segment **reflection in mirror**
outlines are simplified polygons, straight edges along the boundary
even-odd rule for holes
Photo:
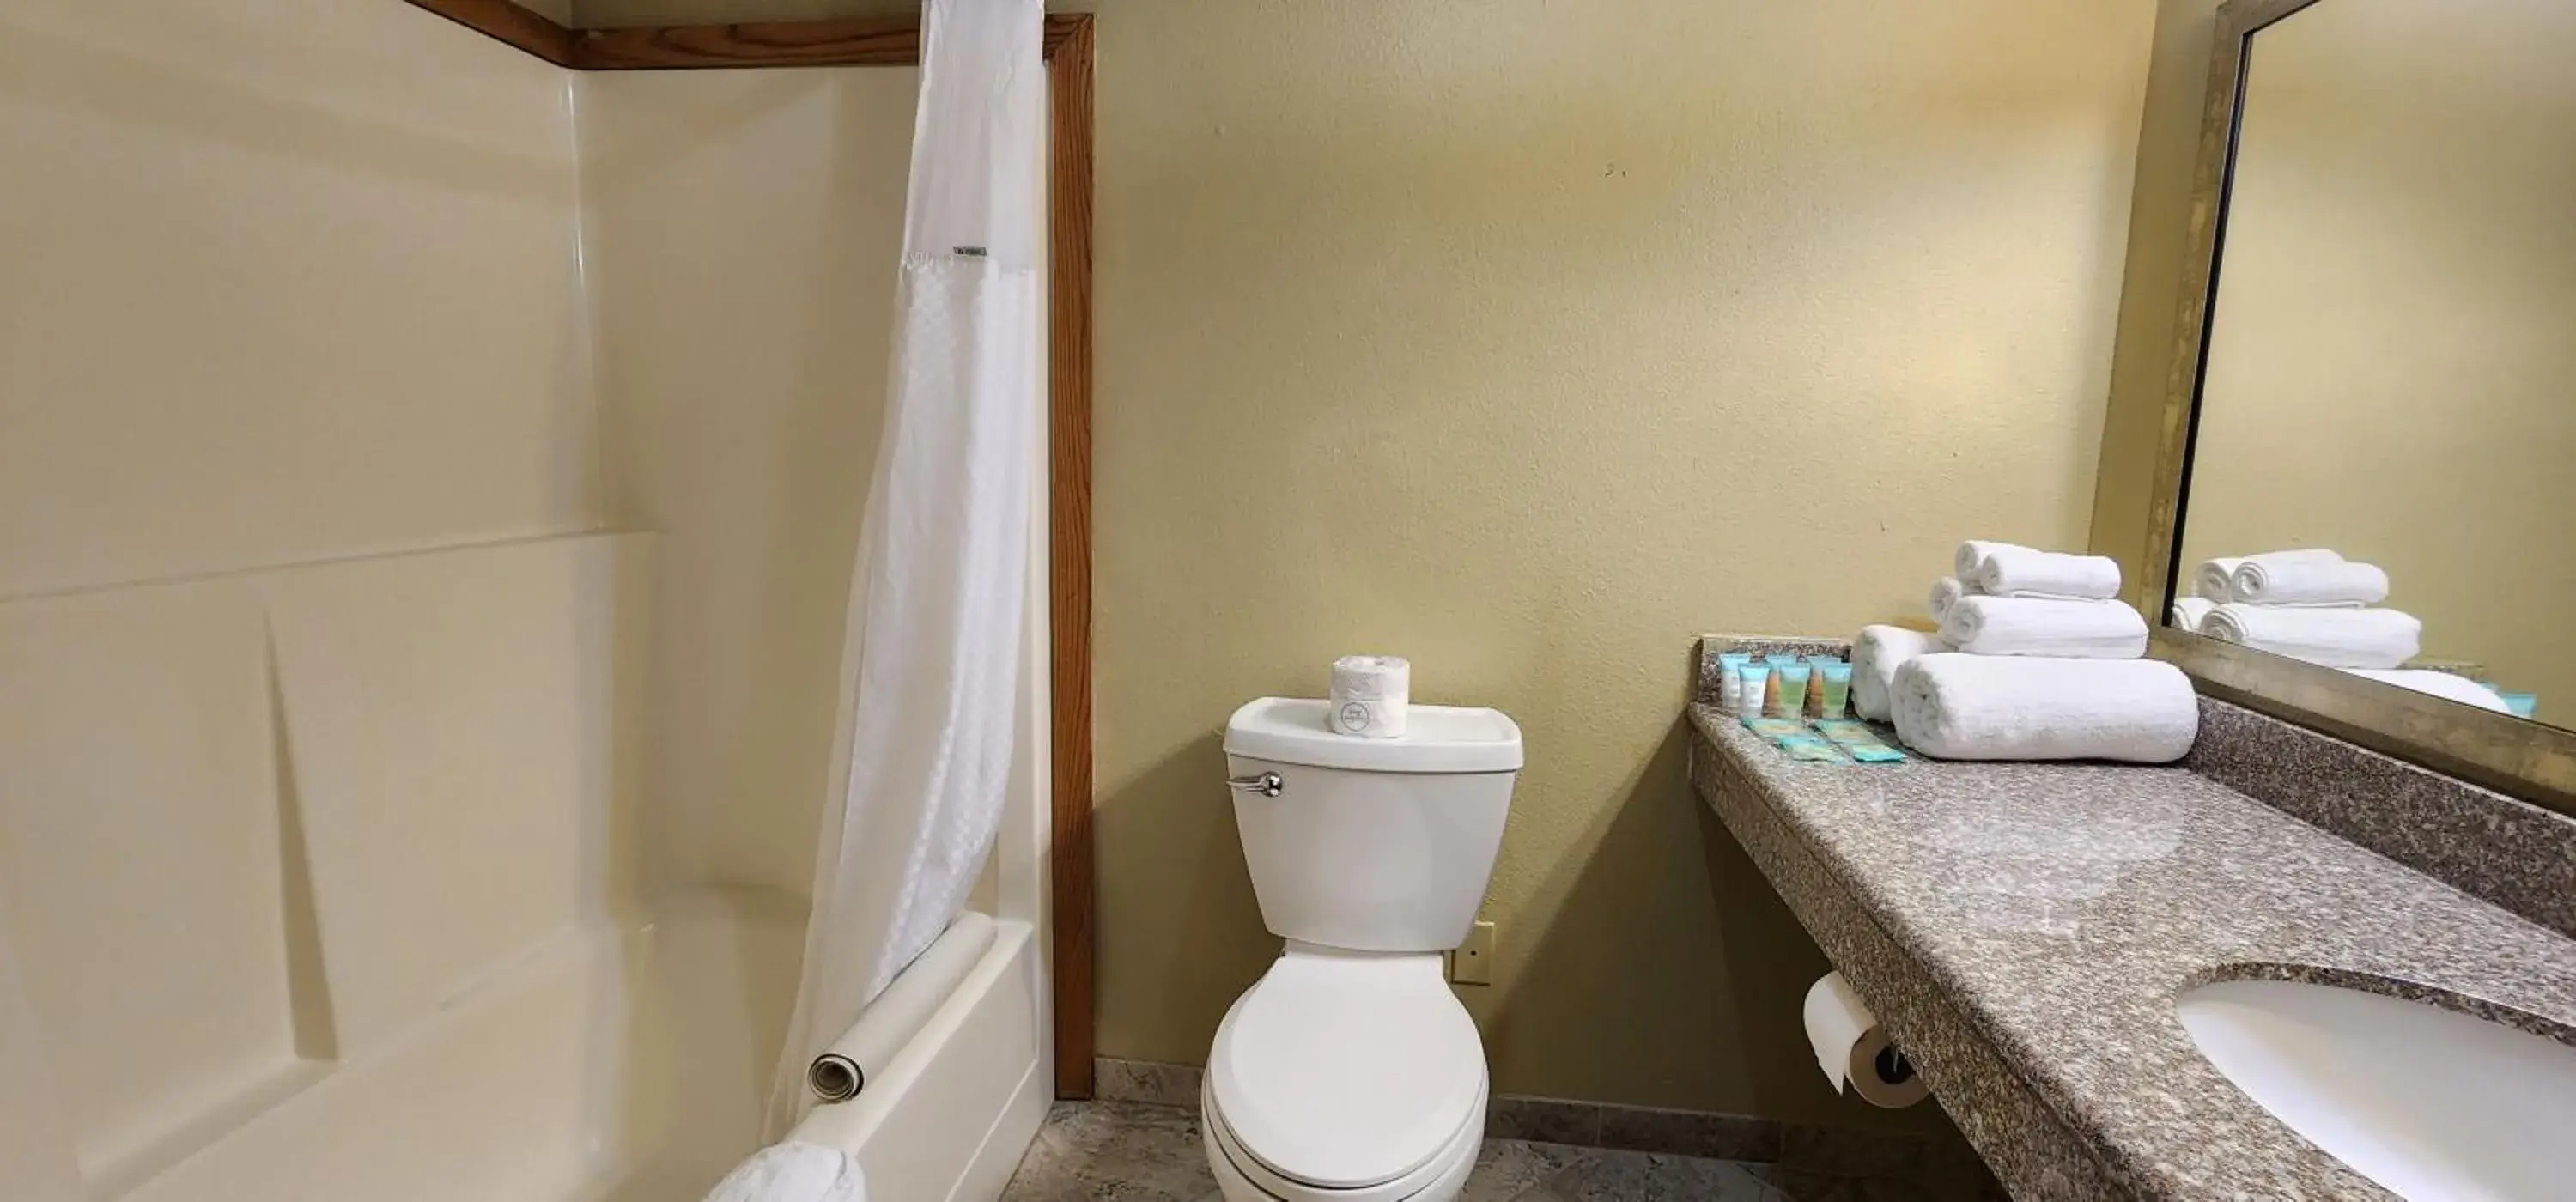
[[[2251,34],[2174,569],[2168,624],[2491,709],[2576,727],[2576,525],[2576,6],[2565,0],[2321,0]]]

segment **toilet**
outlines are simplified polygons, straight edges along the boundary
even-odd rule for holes
[[[1287,942],[1279,959],[1228,1010],[1213,1042],[1202,1092],[1203,1138],[1212,1168],[1228,1202],[1446,1202],[1459,1193],[1482,1145],[1488,1077],[1478,1031],[1446,982],[1443,954],[1468,936],[1493,867],[1523,750],[1517,725],[1495,709],[1410,706],[1407,734],[1396,739],[1362,739],[1330,733],[1323,699],[1264,698],[1242,706],[1230,719],[1224,744],[1239,834],[1265,925]]]

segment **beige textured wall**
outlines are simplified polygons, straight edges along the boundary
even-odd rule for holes
[[[1222,790],[1217,730],[1234,704],[1262,693],[1314,694],[1333,654],[1369,649],[1413,656],[1422,700],[1497,705],[1522,721],[1531,757],[1484,914],[1501,927],[1496,986],[1461,991],[1486,1030],[1497,1090],[1789,1115],[1867,1117],[1829,1097],[1796,1035],[1795,1001],[1822,960],[1685,784],[1680,715],[1690,637],[1703,629],[1842,631],[1909,612],[1962,534],[2079,544],[2086,529],[2149,31],[2146,4],[1623,4],[1619,13],[1547,4],[1101,4],[1097,513],[1101,1050],[1112,1055],[1198,1061],[1225,1005],[1270,959]]]
[[[2567,222],[2567,198],[2576,195],[2576,79],[2565,62],[2576,45],[2576,10],[2553,0],[2485,0],[2467,11],[2394,0],[2334,0],[2255,34],[2187,518],[2184,561],[2288,545],[2325,545],[2384,566],[2393,578],[2392,603],[2424,619],[2427,655],[2483,662],[2507,688],[2538,692],[2560,723],[2576,715],[2576,645],[2556,629],[2576,588],[2576,545],[2565,536],[2576,502],[2576,407],[2567,390],[2576,367],[2576,229]]]
[[[10,249],[0,280],[0,596],[595,528],[602,512],[572,223],[576,173],[564,74],[409,5],[290,0],[248,6],[211,0],[23,0],[0,9],[0,242]]]
[[[2163,410],[2181,299],[2192,183],[2205,108],[2217,0],[2163,0],[2157,6],[2153,51],[2139,132],[2119,314],[2090,533],[2091,550],[2119,560],[2132,600],[2144,603],[2141,593]]]
[[[579,105],[586,205],[585,244],[598,310],[602,396],[616,525],[660,533],[648,858],[655,881],[748,884],[803,896],[810,891],[817,810],[828,787],[845,605],[882,414],[917,72],[883,67],[708,72],[606,73],[582,77]]]

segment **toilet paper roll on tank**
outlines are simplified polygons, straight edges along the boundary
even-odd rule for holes
[[[1332,667],[1327,723],[1334,733],[1352,737],[1385,739],[1400,738],[1406,733],[1409,701],[1409,661],[1399,656],[1353,655],[1339,658]]]
[[[1839,1094],[1847,1085],[1866,1102],[1884,1108],[1900,1108],[1916,1104],[1929,1095],[1928,1086],[1889,1042],[1877,1020],[1838,971],[1819,979],[1809,990],[1803,1007],[1805,1027],[1821,1068]]]

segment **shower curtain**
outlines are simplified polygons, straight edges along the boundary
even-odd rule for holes
[[[800,987],[766,1117],[774,1139],[802,1113],[804,1068],[960,911],[997,834],[1014,744],[1014,709],[1031,533],[1030,494],[1038,420],[1039,219],[1043,91],[1042,0],[927,0],[895,338],[881,447],[869,491],[845,632],[843,716],[834,762],[847,770],[824,809]]]

